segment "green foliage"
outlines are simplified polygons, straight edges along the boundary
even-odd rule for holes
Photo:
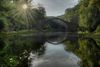
[[[83,31],[94,32],[99,24],[100,24],[100,1],[98,0],[79,0],[79,2],[75,7],[67,9],[66,10],[64,15],[61,16],[63,17],[59,17],[67,21],[72,22],[74,22],[72,20],[74,16],[75,16],[79,17],[77,18],[79,25],[78,29],[79,27],[79,31]]]
[[[35,19],[33,21],[33,23],[35,23],[39,22],[45,19],[45,9],[42,7],[38,7],[38,9],[33,9],[33,14],[32,12],[33,18],[31,19]]]
[[[96,30],[95,32],[100,33],[100,25],[99,25]]]
[[[100,51],[100,44],[99,46],[100,42],[97,42],[96,42],[98,40],[99,41],[99,39],[97,39],[96,41],[94,39],[88,38],[89,39],[80,38],[75,41],[69,41],[65,42],[66,50],[69,51],[67,50],[74,52],[80,59],[79,63],[80,61],[80,67],[93,67],[98,66],[99,67],[100,66],[99,61],[100,63],[99,55],[100,57],[99,49]]]
[[[19,36],[15,35],[13,36],[12,34],[11,36],[7,36],[7,38],[0,38],[0,67],[28,67],[28,61],[32,60],[30,59],[32,58],[29,58],[31,52],[34,51],[34,53],[36,53],[38,55],[42,55],[43,54],[45,49],[43,48],[46,46],[42,45],[46,42],[43,41],[39,42],[41,41],[37,39],[40,39],[38,37],[40,36],[35,36],[35,37],[28,35],[30,36],[25,36],[17,35]],[[43,37],[42,40],[44,39]]]
[[[4,29],[9,28],[5,31],[16,31],[30,29],[34,29],[34,24],[37,24],[41,21],[45,19],[45,9],[42,7],[41,6],[35,9],[36,8],[33,9],[28,13],[29,15],[24,15],[26,16],[20,17],[23,16],[19,14],[17,17],[12,17],[14,16],[18,13],[16,13],[17,11],[15,10],[18,10],[19,6],[17,9],[18,4],[16,3],[20,0],[15,1],[17,0],[11,1],[13,0],[1,0],[0,3],[0,18],[4,17],[3,18],[3,21],[1,23],[2,26],[0,26],[6,28]],[[29,2],[30,4],[31,0],[27,0],[24,2]],[[13,13],[12,15],[13,12],[11,11],[15,11],[14,15]],[[6,22],[6,26],[5,24]],[[8,27],[7,25],[8,23]],[[31,14],[31,17],[30,15]]]
[[[73,16],[78,16],[78,11],[79,5],[77,5],[73,8],[70,8],[66,9],[64,16],[64,18],[63,19],[69,22],[73,22],[72,21]]]
[[[0,18],[0,31],[6,31],[8,27],[8,22],[7,24],[8,20],[5,18]]]
[[[79,14],[80,18],[79,21],[80,19],[79,26],[82,26],[88,29],[88,31],[92,32],[92,31],[96,30],[96,28],[99,23],[100,19],[99,20],[100,16],[100,9],[99,11],[100,6],[98,2],[100,1],[96,0],[86,0],[88,1],[85,0],[86,1],[84,1],[84,0],[80,1],[81,5],[79,10],[80,12],[80,16]]]

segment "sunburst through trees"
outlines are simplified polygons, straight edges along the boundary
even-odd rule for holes
[[[38,9],[39,5],[34,2],[32,1],[34,0],[15,0],[11,1],[11,4],[13,4],[14,8],[11,10],[7,12],[15,19],[17,18],[22,20],[26,23],[27,23],[28,26],[29,22],[32,22],[34,14],[32,13],[34,13],[33,9],[36,8],[34,9]]]

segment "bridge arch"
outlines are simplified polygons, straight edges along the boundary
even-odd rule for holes
[[[69,31],[68,30],[69,22],[67,22],[59,18],[55,17],[50,17],[46,19],[43,23],[41,29],[42,32],[44,32],[44,34],[47,33],[46,35],[47,39],[46,37],[47,42],[54,44],[56,44],[61,43],[67,39],[67,33],[65,33]],[[47,27],[48,28],[43,28],[43,27]]]
[[[69,22],[65,21],[62,19],[55,17],[51,17],[47,18],[43,23],[42,21],[41,30],[47,32],[45,31],[50,32],[68,32],[68,30]],[[46,27],[48,28],[43,28]]]

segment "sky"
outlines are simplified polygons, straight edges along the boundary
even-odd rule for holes
[[[57,16],[61,15],[65,13],[65,9],[75,6],[78,2],[78,0],[32,0],[36,3],[39,3],[40,4],[44,7],[46,11],[46,15],[49,16]]]

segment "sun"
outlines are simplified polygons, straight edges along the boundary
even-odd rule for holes
[[[27,9],[28,7],[28,5],[27,4],[23,4],[22,7],[23,9]]]
[[[33,9],[38,9],[39,5],[38,7],[38,3],[37,5],[33,0],[17,0],[19,1],[14,0],[12,1],[11,2],[11,6],[13,3],[14,7],[14,8],[8,11],[8,15],[9,13],[12,17],[12,18],[16,19],[17,18],[23,21],[23,23],[27,23],[27,27],[28,27],[28,23],[32,22],[33,21],[34,21],[33,17],[35,17],[35,13]]]

